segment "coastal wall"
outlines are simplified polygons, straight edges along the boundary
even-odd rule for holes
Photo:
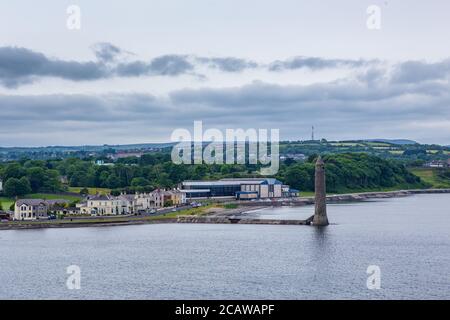
[[[201,223],[218,224],[216,223],[225,224],[256,224],[279,225],[310,225],[312,220],[313,216],[305,220],[293,220],[271,219],[245,218],[234,217],[220,216],[179,216],[176,223]]]

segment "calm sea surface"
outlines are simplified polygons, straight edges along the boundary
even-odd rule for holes
[[[92,228],[0,231],[0,299],[47,299],[51,298],[88,299],[213,299],[376,299],[450,299],[450,194],[415,195],[415,196],[328,206],[329,220],[334,224],[322,229],[306,226],[171,224]],[[313,212],[313,207],[271,208],[253,213],[264,218],[295,219],[309,217]],[[378,265],[381,271],[381,290],[369,290],[366,285],[368,265]],[[71,264],[81,268],[81,289],[67,290],[66,282],[68,275],[65,270]]]

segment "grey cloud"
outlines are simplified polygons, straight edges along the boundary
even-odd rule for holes
[[[400,63],[395,66],[391,76],[392,82],[406,83],[410,83],[426,81],[433,80],[440,80],[448,78],[450,75],[450,58],[442,61],[434,63],[429,63],[421,61],[408,61]]]
[[[261,64],[254,61],[231,57],[203,57],[192,55],[163,55],[148,61],[128,61],[123,57],[129,53],[109,43],[100,43],[94,46],[94,50],[97,60],[84,62],[64,60],[48,57],[41,53],[24,48],[12,47],[0,47],[0,85],[10,88],[16,88],[21,85],[34,82],[44,77],[54,77],[74,81],[91,81],[108,78],[119,77],[166,76],[173,77],[183,75],[190,75],[202,80],[206,77],[195,72],[198,66],[202,65],[225,72],[236,73],[250,69],[259,68],[274,72],[306,68],[313,70],[348,67],[362,73],[357,74],[357,80],[361,81],[376,87],[378,82],[390,79],[390,84],[410,84],[448,79],[450,75],[450,59],[432,63],[417,61],[408,61],[397,64],[391,69],[377,60],[327,59],[316,57],[297,57],[283,61],[279,60],[267,65]]]
[[[105,78],[122,77],[155,76],[176,76],[187,74],[203,79],[205,77],[194,72],[199,65],[205,65],[210,68],[217,69],[223,72],[241,72],[248,69],[261,68],[266,68],[270,71],[277,71],[307,67],[314,69],[332,68],[342,66],[360,67],[369,62],[362,60],[331,60],[316,58],[299,57],[284,61],[277,61],[267,66],[254,61],[231,57],[204,57],[181,55],[165,55],[157,57],[149,61],[126,61],[123,57],[129,53],[109,43],[98,43],[92,47],[97,60],[84,62],[74,61],[69,61],[48,57],[42,53],[36,52],[26,48],[10,47],[0,47],[0,84],[9,88],[15,88],[21,85],[34,82],[43,77],[54,77],[74,81],[91,81]]]
[[[163,56],[157,57],[149,62],[140,61],[136,61],[118,64],[115,70],[117,75],[130,77],[133,76],[156,75],[163,76],[180,76],[178,75],[193,73],[195,67],[189,60],[187,56],[177,55],[165,55]]]
[[[149,66],[150,71],[154,74],[161,75],[165,75],[174,76],[186,73],[192,71],[195,67],[188,60],[186,56],[176,55],[165,55],[156,58],[152,60]]]
[[[40,77],[52,76],[75,81],[86,80],[93,80],[103,78],[109,76],[109,71],[102,63],[92,62],[86,62],[66,61],[55,59],[51,59],[42,54],[28,49],[15,47],[0,47],[0,83],[6,87],[14,88],[22,84],[33,82],[35,78]]]
[[[99,61],[109,62],[113,61],[119,56],[123,54],[123,52],[120,48],[109,43],[102,42],[94,45],[93,48],[94,52],[96,56]]]
[[[279,128],[283,139],[297,139],[308,136],[311,124],[321,129],[328,139],[400,136],[423,141],[422,134],[438,143],[450,140],[450,127],[444,131],[442,124],[450,121],[450,92],[448,84],[432,85],[428,83],[404,84],[392,84],[387,80],[372,87],[361,81],[338,81],[305,86],[284,86],[258,82],[236,88],[208,88],[193,90],[181,90],[173,92],[167,97],[158,97],[142,94],[112,94],[96,96],[82,95],[18,96],[0,96],[0,130],[2,138],[0,145],[12,141],[22,142],[43,134],[42,130],[48,131],[41,144],[56,143],[56,132],[63,132],[73,145],[87,143],[73,133],[81,131],[81,136],[91,136],[94,143],[119,143],[133,141],[167,141],[174,129],[181,127],[191,129],[194,120],[203,120],[205,127],[226,128]],[[8,136],[8,132],[20,132],[20,138]],[[420,124],[430,125],[426,132],[420,130]]]
[[[252,61],[238,58],[230,57],[198,57],[197,59],[200,63],[208,65],[209,67],[216,68],[222,71],[229,72],[240,72],[244,70],[256,68],[260,65],[256,62]]]
[[[139,76],[144,75],[153,76],[157,75],[166,76],[177,76],[183,74],[194,74],[194,65],[190,63],[188,57],[179,55],[166,55],[155,58],[148,63],[140,61],[114,63],[119,55],[123,54],[122,50],[112,45],[105,43],[95,45],[95,51],[98,61],[79,62],[75,61],[68,61],[50,58],[41,53],[24,48],[12,47],[0,47],[0,84],[8,88],[16,88],[21,85],[34,82],[43,77],[55,77],[67,80],[76,81],[98,80],[104,78],[111,78],[117,76]]]
[[[274,62],[269,65],[269,70],[274,71],[292,70],[305,68],[313,70],[318,70],[330,68],[348,67],[355,68],[363,67],[372,64],[379,62],[376,60],[365,60],[361,59],[357,60],[345,59],[328,59],[317,57],[309,57],[299,56],[286,60],[279,60]]]

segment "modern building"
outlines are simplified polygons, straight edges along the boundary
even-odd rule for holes
[[[282,182],[274,178],[243,178],[241,179],[224,179],[213,181],[185,181],[181,183],[179,187],[180,191],[185,193],[187,199],[200,198],[208,198],[212,197],[216,198],[223,197],[234,197],[238,199],[250,199],[279,198],[290,195],[283,194],[283,186]],[[290,188],[289,187],[284,185],[284,187]]]

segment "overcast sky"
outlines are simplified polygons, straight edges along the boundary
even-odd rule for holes
[[[406,138],[425,143],[450,144],[450,40],[450,4],[448,0],[413,1],[393,0],[389,1],[341,0],[314,1],[288,0],[151,0],[105,1],[16,0],[0,2],[0,146],[31,146],[168,142],[173,130],[179,128],[193,129],[193,120],[202,120],[205,128],[278,128],[282,139],[297,140],[310,139],[312,124],[316,129],[316,137],[332,140],[372,138]],[[67,27],[67,7],[76,4],[81,10],[81,28],[72,30]],[[373,15],[365,10],[371,5],[379,6],[381,12],[380,29],[369,29],[366,22]]]

